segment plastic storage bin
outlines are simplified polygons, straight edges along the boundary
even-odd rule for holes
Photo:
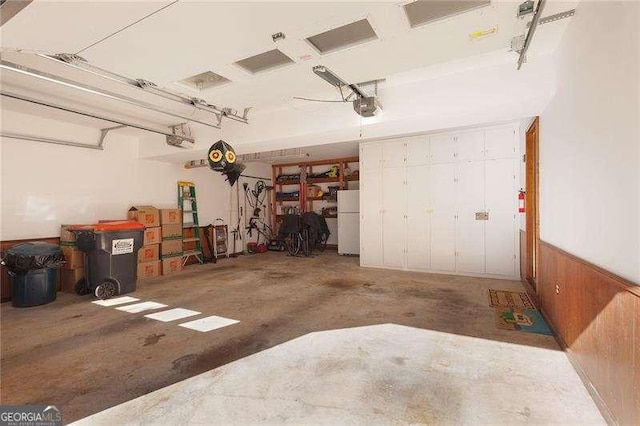
[[[64,257],[59,246],[54,244],[39,242],[31,242],[16,245],[8,250],[1,263],[8,268],[11,284],[12,305],[16,307],[26,307],[42,305],[56,300],[57,268],[64,263]]]
[[[135,291],[137,278],[137,259],[138,251],[143,244],[144,225],[134,221],[120,221],[72,228],[77,235],[76,242],[78,248],[85,253],[85,280],[79,282],[75,289],[78,294],[86,294],[92,291],[98,299],[107,299],[116,295],[128,293]]]

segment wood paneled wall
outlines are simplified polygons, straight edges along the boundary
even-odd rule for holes
[[[7,269],[3,265],[0,269],[0,301],[5,302],[11,300],[10,280]],[[0,241],[0,253],[3,253],[10,248],[18,244],[35,241],[45,242],[55,244],[59,244],[60,240],[59,237],[53,237],[49,238],[31,239],[22,240]],[[59,287],[59,273],[58,275],[58,289]]]
[[[538,273],[538,295],[543,313],[554,329],[561,344],[592,395],[609,421],[624,425],[639,425],[640,419],[640,287],[628,281],[572,255],[541,240]]]

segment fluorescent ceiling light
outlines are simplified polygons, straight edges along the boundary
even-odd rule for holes
[[[321,53],[327,53],[365,42],[377,39],[378,37],[367,19],[363,19],[307,38],[305,39]]]
[[[412,28],[428,23],[453,16],[482,7],[490,5],[490,0],[462,1],[418,0],[403,6],[408,20]]]
[[[270,51],[269,51],[235,62],[235,64],[246,70],[254,74],[288,64],[293,63],[293,60],[279,50],[275,49]]]
[[[230,82],[230,80],[220,75],[210,71],[204,72],[185,79],[179,81],[178,84],[197,90],[204,90]]]

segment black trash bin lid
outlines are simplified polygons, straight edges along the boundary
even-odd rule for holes
[[[28,242],[16,245],[8,249],[6,253],[11,255],[30,256],[34,257],[39,256],[60,254],[61,250],[60,246],[55,244],[43,242]]]

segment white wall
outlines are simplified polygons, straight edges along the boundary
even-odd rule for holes
[[[556,54],[557,93],[541,116],[540,129],[540,177],[541,239],[632,281],[640,284],[640,212],[639,208],[640,190],[638,171],[640,167],[639,144],[639,50],[640,2],[581,2]]]
[[[0,168],[2,193],[0,239],[5,240],[58,236],[61,223],[92,223],[100,219],[125,219],[128,208],[134,204],[150,204],[162,208],[176,207],[177,201],[176,181],[189,180],[196,183],[201,225],[207,225],[219,217],[229,224],[235,224],[235,186],[234,199],[230,199],[230,187],[223,176],[206,168],[186,170],[181,165],[142,159],[138,159],[138,139],[114,133],[107,136],[106,149],[101,151],[4,138],[0,138]],[[24,114],[2,110],[3,130],[88,143],[97,143],[97,130]],[[270,177],[270,165],[256,163],[248,166],[246,173]]]

